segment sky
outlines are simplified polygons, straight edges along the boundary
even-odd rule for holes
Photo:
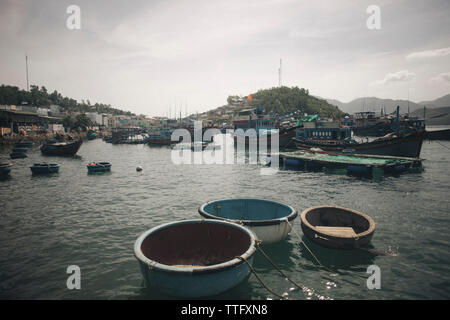
[[[224,105],[229,95],[247,95],[258,90],[278,86],[280,59],[282,60],[281,85],[305,88],[313,95],[347,102],[360,97],[369,96],[416,101],[432,100],[450,93],[450,0],[350,0],[346,1],[256,0],[202,0],[176,1],[130,0],[126,1],[50,0],[29,1],[19,0],[0,0],[0,83],[26,88],[25,55],[28,55],[30,84],[44,86],[50,91],[56,90],[66,96],[81,100],[110,104],[114,107],[149,116],[165,116],[169,115],[202,112]],[[72,4],[80,9],[79,29],[69,28],[75,20],[73,11],[66,12]]]

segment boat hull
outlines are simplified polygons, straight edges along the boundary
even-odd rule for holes
[[[264,244],[269,244],[279,242],[286,238],[298,214],[297,210],[290,206],[274,201],[258,199],[226,199],[222,200],[217,200],[208,202],[201,205],[198,210],[200,215],[208,219],[214,219],[234,222],[242,225],[246,227],[256,234],[257,238]]]
[[[253,233],[244,227],[229,222],[213,220],[187,220],[168,223],[151,229],[140,236],[137,240],[134,247],[135,255],[139,263],[141,272],[148,286],[168,295],[183,298],[199,298],[217,295],[234,287],[244,280],[250,273],[250,267],[242,260],[245,259],[251,266],[253,262],[253,257],[256,250],[255,237]],[[186,266],[177,264],[161,263],[156,257],[170,259],[174,262],[178,259],[190,260],[202,257],[204,248],[209,246],[209,254],[220,254],[226,251],[229,258],[224,262],[203,266],[197,266],[186,263]],[[235,253],[236,243],[241,248]]]
[[[301,228],[306,237],[322,246],[334,249],[353,249],[365,246],[370,242],[375,231],[375,224],[371,218],[366,215],[354,210],[336,206],[318,206],[304,210],[301,215]],[[331,218],[327,217],[328,221],[333,221],[331,225],[336,226],[335,221],[340,221],[336,224],[341,227],[352,227],[352,224],[358,224],[358,230],[354,236],[333,235],[332,233],[321,230],[314,221],[321,219],[328,213],[331,213]]]
[[[88,172],[92,173],[97,172],[106,172],[111,170],[111,164],[109,163],[101,163],[98,165],[87,165]]]
[[[11,170],[13,165],[9,163],[10,164],[0,164],[0,175],[6,175],[10,174]]]
[[[11,159],[15,159],[26,158],[28,157],[26,153],[22,153],[14,152],[10,154]]]
[[[31,170],[33,174],[45,174],[58,173],[59,171],[59,165],[55,164],[50,164],[48,165],[35,165],[30,167],[30,171]]]
[[[426,138],[429,140],[450,140],[450,129],[442,129],[444,130],[428,131],[426,133]]]
[[[61,156],[71,156],[75,155],[78,151],[82,143],[82,140],[78,140],[71,143],[63,144],[62,145],[56,144],[46,144],[42,145],[40,149],[42,154],[46,155]]]
[[[272,138],[271,134],[266,136],[256,136],[254,137],[244,136],[244,143],[246,148],[250,145],[254,145],[259,148],[259,144],[265,145],[269,148],[272,144]],[[285,132],[278,135],[278,142],[279,148],[296,147],[292,140],[295,136],[295,130],[289,130]],[[240,143],[242,143],[237,135],[234,135],[234,143],[236,147]]]
[[[419,158],[423,142],[425,135],[425,131],[413,133],[399,138],[384,139],[367,143],[353,144],[344,144],[332,145],[305,141],[301,141],[296,139],[294,140],[297,148],[302,149],[320,148],[325,151],[338,152],[342,153],[350,150],[356,154],[384,155],[393,156],[404,157]]]

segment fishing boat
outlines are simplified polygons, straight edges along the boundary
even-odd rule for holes
[[[58,173],[59,171],[59,164],[55,164],[51,163],[50,164],[46,163],[36,163],[32,165],[34,166],[30,166],[30,168],[33,174],[43,174]]]
[[[15,149],[16,148],[31,148],[33,146],[33,142],[29,141],[21,141],[14,144]]]
[[[358,211],[336,206],[317,206],[304,210],[301,214],[301,227],[304,234],[313,241],[325,247],[337,249],[352,249],[362,247],[368,244],[372,239],[375,229],[375,223],[369,216]]]
[[[13,164],[11,163],[0,163],[0,175],[4,175],[3,176],[10,174]]]
[[[254,234],[246,228],[237,224],[224,221],[198,219],[172,222],[155,227],[143,233],[136,241],[134,247],[135,256],[139,263],[142,274],[148,285],[168,295],[183,298],[200,298],[220,294],[234,287],[243,281],[250,274],[250,269],[246,261],[252,266],[254,254],[256,250],[256,239]]]
[[[159,133],[155,134],[149,134],[147,138],[146,139],[147,144],[152,145],[170,145],[176,143],[176,141],[172,141],[171,138],[172,131],[170,130],[161,130]]]
[[[70,156],[72,156],[76,154],[80,147],[82,143],[81,139],[79,140],[64,142],[49,141],[44,144],[40,147],[42,154],[47,155]]]
[[[310,151],[300,151],[280,153],[280,164],[285,168],[290,168],[312,170],[320,170],[324,169],[331,172],[335,170],[342,170],[351,175],[376,176],[384,174],[398,174],[413,169],[421,170],[422,166],[422,159],[416,158],[385,156],[358,154],[348,154],[308,150]]]
[[[20,152],[14,152],[10,153],[10,158],[13,159],[27,158],[28,157],[26,153]]]
[[[93,130],[89,130],[87,134],[88,141],[89,140],[93,140],[97,138],[97,133]]]
[[[279,202],[269,200],[257,199],[251,199],[243,198],[241,199],[232,199],[216,200],[204,203],[199,207],[198,211],[200,215],[208,219],[212,219],[236,222],[243,225],[253,231],[259,239],[265,244],[274,243],[283,240],[291,230],[291,227],[298,214],[297,210],[290,206]]]
[[[103,172],[110,171],[111,169],[111,164],[108,162],[92,162],[87,165],[88,172],[92,173],[93,172]]]

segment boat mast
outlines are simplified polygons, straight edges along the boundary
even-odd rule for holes
[[[28,70],[28,62],[27,53],[26,56],[26,77],[27,87],[27,91],[29,91],[29,85]]]

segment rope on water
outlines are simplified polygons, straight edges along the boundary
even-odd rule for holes
[[[274,268],[278,270],[281,275],[287,280],[303,291],[305,293],[310,296],[313,295],[320,299],[321,300],[325,299],[330,300],[330,298],[327,298],[321,295],[316,293],[313,289],[310,289],[302,285],[297,283],[293,280],[288,277],[270,258],[262,249],[257,243],[256,247],[261,254],[267,259]]]
[[[244,257],[238,256],[236,258],[240,259],[240,260],[245,262],[248,266],[252,272],[264,288],[271,293],[281,299],[288,299],[285,297],[275,292],[266,285],[259,276],[251,265]]]
[[[436,140],[435,142],[436,142],[442,146],[450,150],[450,148],[447,146],[443,144]]]

